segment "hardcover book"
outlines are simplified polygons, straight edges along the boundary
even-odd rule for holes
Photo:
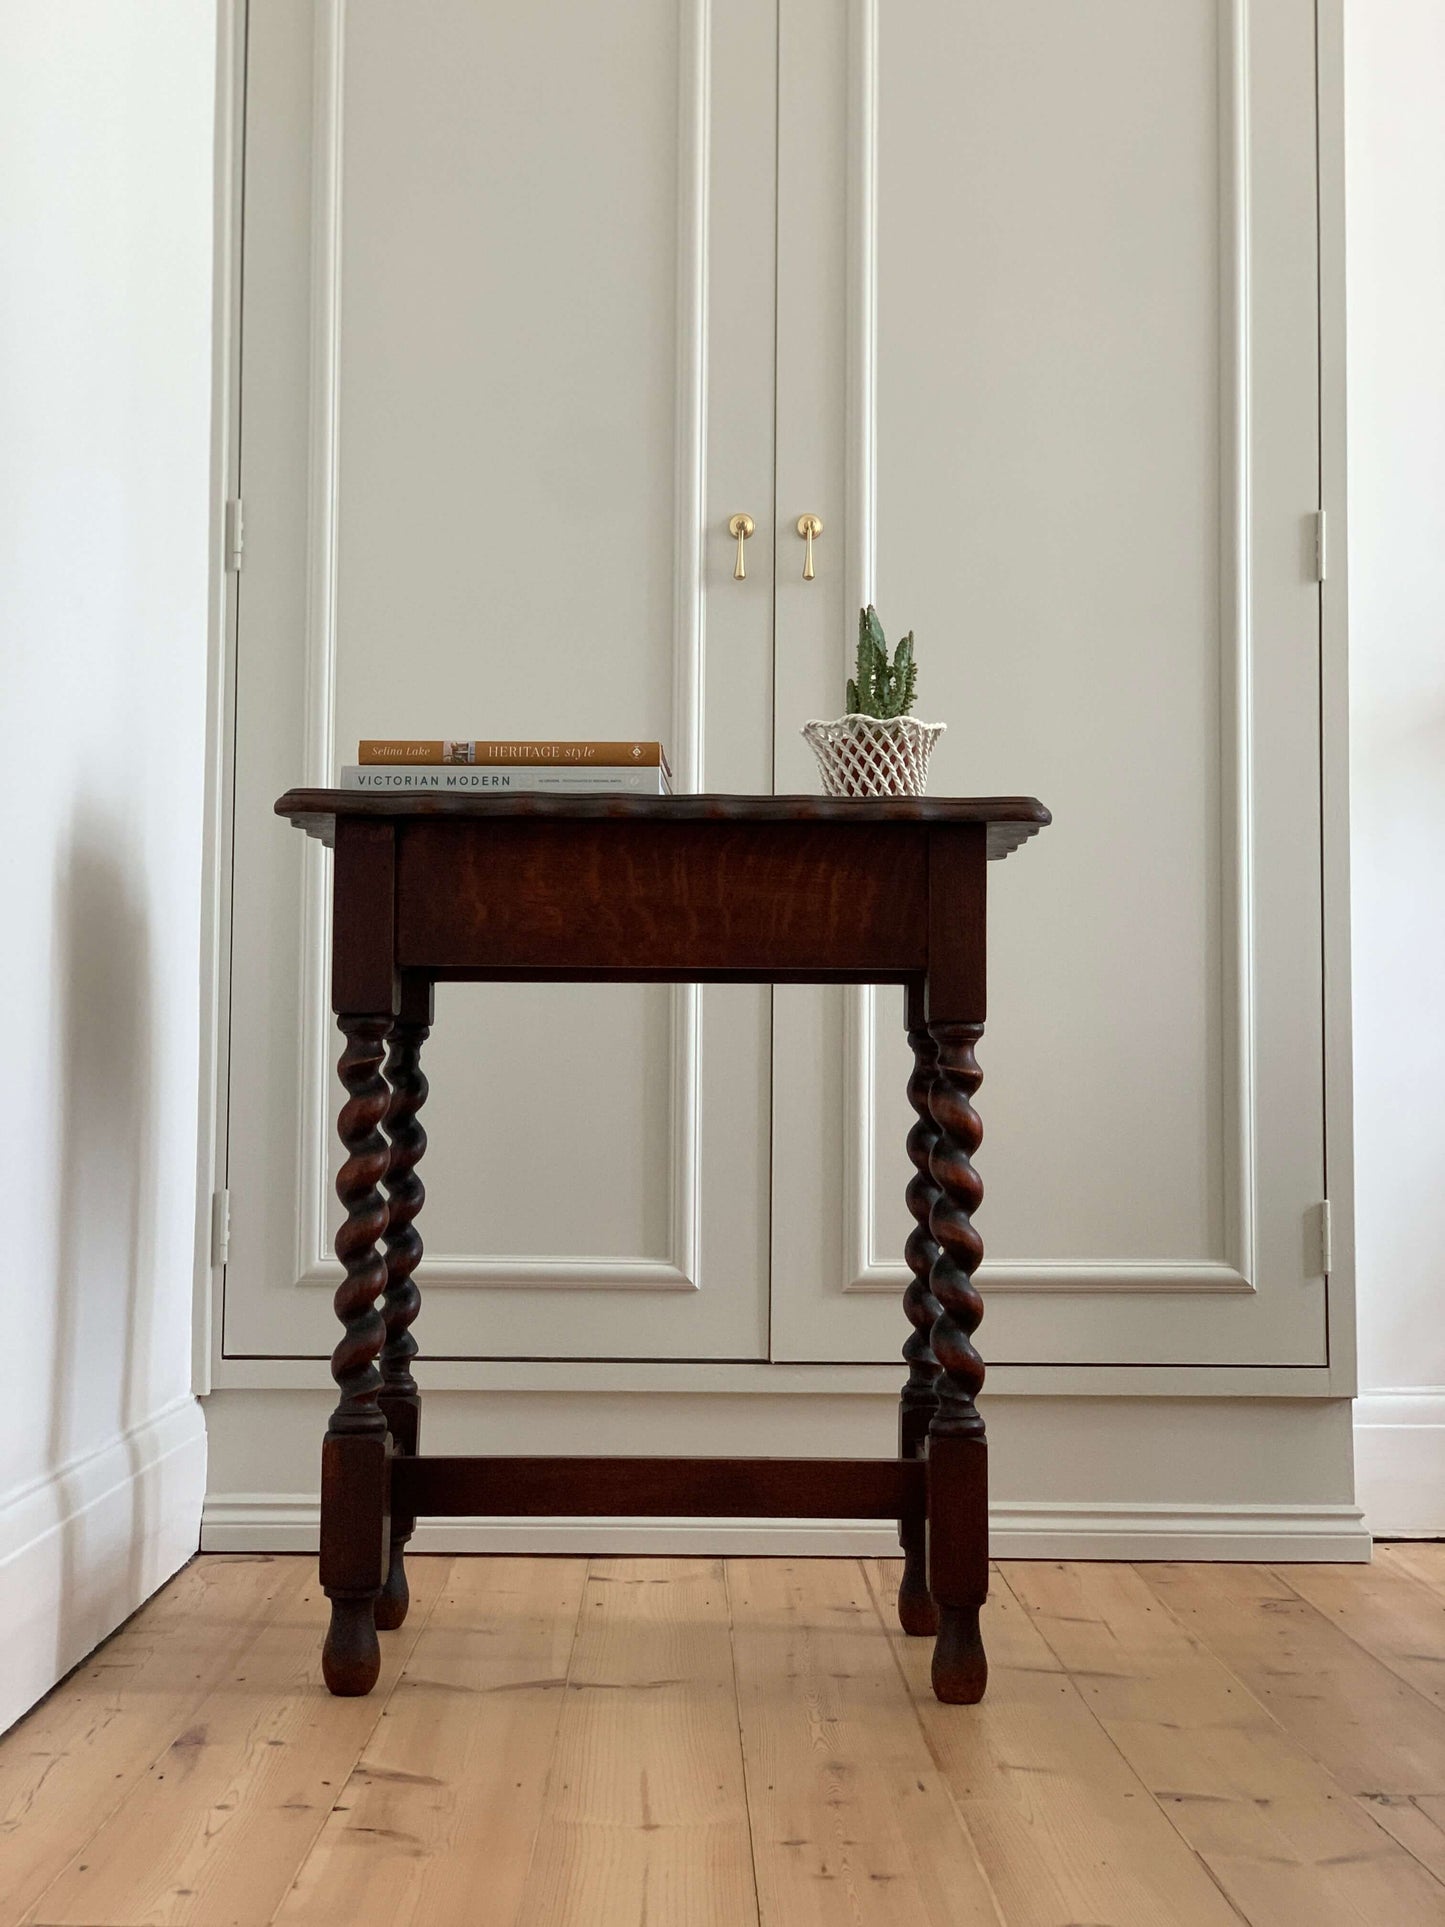
[[[671,774],[663,745],[658,741],[447,739],[362,739],[358,751],[358,765],[507,766],[577,766],[661,768]]]
[[[344,790],[365,790],[396,794],[425,793],[489,794],[520,792],[587,795],[617,792],[644,795],[669,795],[672,789],[665,769],[655,765],[416,765],[394,766],[374,765],[347,766],[341,770],[340,787]]]

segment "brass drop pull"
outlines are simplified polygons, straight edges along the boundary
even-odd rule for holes
[[[744,580],[746,576],[744,544],[754,533],[755,525],[752,517],[744,513],[737,513],[730,518],[727,525],[729,535],[736,540],[737,546],[735,565],[733,573],[735,580]]]
[[[798,535],[806,541],[803,580],[813,580],[815,575],[813,556],[813,541],[822,534],[824,524],[817,515],[806,514],[799,517],[796,526]]]

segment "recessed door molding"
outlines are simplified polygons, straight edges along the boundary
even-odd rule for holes
[[[979,1282],[1000,1300],[989,1361],[1017,1360],[991,1382],[1046,1393],[1102,1388],[1100,1372],[1119,1396],[1146,1386],[1312,1392],[1334,1371],[1348,1301],[1347,1133],[1337,1128],[1346,1036],[1340,738],[1343,575],[1334,560],[1321,606],[1326,945],[1323,1077],[1331,1122],[1329,1162],[1309,1170],[1305,1144],[1317,1070],[1306,1044],[1311,965],[1301,936],[1319,866],[1298,772],[1309,775],[1301,733],[1311,724],[1309,606],[1275,536],[1297,499],[1307,516],[1311,282],[1318,278],[1323,432],[1320,472],[1338,528],[1338,0],[1323,0],[1313,27],[1300,1],[1203,0],[1186,11],[1180,40],[1145,8],[1116,16],[1095,79],[1124,117],[1125,149],[1147,170],[1152,140],[1184,186],[1188,222],[1155,235],[1165,264],[1184,268],[1191,306],[1163,309],[1184,343],[1179,379],[1159,391],[1167,428],[1176,388],[1187,421],[1190,466],[1161,472],[1183,483],[1187,525],[1167,505],[1145,526],[1192,543],[1182,579],[1188,595],[1189,708],[1164,710],[1176,731],[1188,728],[1191,837],[1168,847],[1168,862],[1200,856],[1187,890],[1192,956],[1200,962],[1187,1002],[1178,1005],[1195,1125],[1168,1113],[1168,1135],[1188,1156],[1176,1205],[1167,1170],[1150,1195],[1160,1202],[1133,1246],[1114,1193],[1091,1189],[1086,1162],[1059,1131],[1061,1191],[1045,1176],[1037,1219],[1021,1211],[1013,1145],[1018,1119],[998,1114],[997,1181],[990,1217],[1003,1258],[985,1261]],[[904,21],[929,19],[927,5],[896,15],[876,0],[852,0],[834,15],[819,0],[744,0],[746,18],[715,14],[710,0],[676,0],[638,13],[670,38],[654,42],[637,124],[654,129],[647,179],[665,183],[644,255],[650,292],[644,326],[657,328],[644,387],[661,487],[650,501],[647,638],[650,734],[670,730],[678,787],[767,789],[768,757],[736,750],[768,684],[776,716],[795,719],[836,690],[853,638],[825,597],[852,605],[899,594],[896,577],[919,568],[927,585],[927,553],[899,539],[899,508],[920,504],[893,421],[913,421],[929,460],[938,459],[915,383],[898,374],[908,347],[893,304],[901,261],[925,262],[928,236],[902,217],[899,176],[920,157],[974,154],[986,169],[995,126],[987,85],[975,100],[980,132],[968,143],[914,139],[931,125],[948,128],[937,86],[909,77],[916,45]],[[329,780],[351,731],[352,584],[357,552],[348,545],[371,506],[359,452],[375,429],[349,382],[360,337],[340,311],[355,299],[377,181],[358,142],[391,94],[374,56],[384,16],[343,0],[309,0],[310,12],[286,15],[270,0],[239,16],[237,98],[258,103],[254,288],[275,264],[296,291],[282,317],[255,315],[247,389],[247,473],[228,477],[227,495],[245,486],[251,545],[244,581],[231,578],[231,614],[246,645],[216,673],[241,692],[233,810],[228,777],[219,831],[228,865],[232,814],[245,849],[235,896],[238,982],[244,984],[246,945],[285,933],[284,982],[266,987],[286,1013],[267,1039],[260,993],[241,991],[232,1070],[219,1127],[245,1237],[236,1237],[224,1303],[230,1334],[216,1318],[217,1383],[290,1382],[278,1350],[319,1357],[321,1297],[335,1282],[328,1248],[332,1060],[323,906],[330,858],[308,846],[304,880],[294,858],[269,902],[263,889],[264,810],[283,782]],[[874,1142],[876,1112],[902,1107],[890,1061],[893,996],[826,992],[827,1010],[800,1022],[787,1012],[803,1043],[779,1042],[785,1089],[773,1091],[773,1145],[793,1133],[804,1154],[786,1169],[801,1181],[812,1254],[789,1233],[774,1248],[773,1325],[767,1334],[766,1269],[727,1243],[741,1145],[767,1141],[764,1101],[755,1107],[745,1077],[720,1074],[718,993],[672,995],[667,1032],[661,999],[646,1021],[649,1144],[642,1217],[619,1217],[590,1259],[582,1225],[542,1235],[576,1250],[513,1255],[533,1242],[528,1224],[493,1233],[464,1215],[424,1266],[436,1293],[437,1369],[461,1384],[692,1386],[696,1374],[735,1372],[750,1391],[828,1367],[827,1383],[860,1391],[903,1335],[887,1302],[911,1275],[893,1258],[907,1161],[893,1124]],[[1046,207],[1047,183],[1098,118],[1072,81],[1088,86],[1091,39],[1062,63],[1038,41],[1039,75],[1056,87],[1061,114],[1034,127],[1026,153],[998,120],[1000,206],[1025,191]],[[951,60],[1005,34],[1006,70],[1035,99],[1022,59],[1047,13],[943,10],[934,18]],[[788,543],[785,565],[774,549],[800,507],[828,518],[838,546],[820,555],[818,583],[797,588],[798,561]],[[716,586],[727,513],[743,506],[758,518],[747,589]],[[1158,77],[1184,107],[1178,134],[1128,120],[1128,80]],[[1058,1110],[1079,1103],[1082,1127],[1093,1080],[1086,1053],[1071,1047]],[[1319,1276],[1313,1234],[1316,1199],[1333,1194],[1336,1267]],[[496,1361],[474,1358],[467,1288],[486,1290]],[[774,786],[808,787],[812,772],[797,763],[779,722],[771,744]],[[533,1361],[525,1294],[534,1289],[562,1357]],[[732,1357],[734,1298],[757,1353],[799,1363],[718,1365]],[[1134,1054],[1113,1110],[1146,1108],[1150,1073]],[[751,627],[771,558],[776,573],[773,635]],[[295,1285],[313,1286],[297,1315],[312,1322],[303,1343],[283,1339]],[[268,576],[279,507],[286,531],[283,590]],[[269,680],[286,683],[279,729],[259,715]],[[629,1320],[628,1344],[610,1347],[615,1308],[593,1290],[621,1292],[614,1316]],[[939,277],[937,291],[967,300],[970,270]],[[287,1086],[286,1116],[261,1115],[269,1084]],[[1165,928],[1175,951],[1181,929],[1162,868]],[[774,502],[749,423],[775,453]],[[775,301],[766,301],[780,220],[784,270]],[[1081,283],[1111,327],[1108,280]],[[1019,1013],[1002,998],[995,1014],[1001,1046]],[[948,601],[928,612],[928,633],[947,630]],[[241,79],[259,21],[264,57]],[[777,354],[769,395],[752,373]],[[990,408],[976,418],[990,434],[1008,425]],[[1318,143],[1319,205],[1306,153]],[[760,1188],[764,1258],[768,1237],[766,1183]],[[921,328],[944,367],[938,329]],[[1250,156],[1250,95],[1260,132]],[[944,787],[969,787],[963,763]],[[667,309],[675,300],[676,330],[666,342]]]
[[[1071,1260],[992,1262],[985,1258],[978,1280],[989,1293],[1253,1293],[1256,1289],[1253,812],[1250,471],[1250,258],[1249,27],[1247,0],[1217,0],[1218,45],[1219,367],[1219,534],[1222,985],[1224,1251],[1195,1261]],[[846,564],[851,608],[873,601],[876,548],[876,346],[879,135],[879,0],[853,0],[850,14],[848,252],[849,317]],[[878,996],[873,989],[847,991],[843,1126],[845,1232],[843,1293],[900,1295],[912,1275],[902,1263],[879,1255],[872,1204],[876,1194],[875,1083]],[[891,1144],[884,1152],[903,1185],[904,1171]],[[844,647],[844,674],[851,672],[851,637]]]
[[[346,0],[316,0],[312,116],[311,307],[307,608],[304,634],[306,783],[325,787],[337,766],[336,715],[338,554],[341,422],[340,353],[344,219]],[[702,774],[704,729],[704,510],[707,451],[707,271],[711,85],[710,58],[711,0],[682,0],[679,7],[674,619],[672,641],[674,771],[679,790],[695,788]],[[613,1257],[427,1252],[424,1276],[426,1287],[693,1292],[701,1289],[701,1029],[698,986],[677,985],[670,992],[669,1234],[665,1254]],[[301,1088],[296,1147],[300,1205],[295,1254],[296,1285],[331,1290],[336,1283],[327,1220],[334,1031],[328,999],[330,852],[307,838],[301,959]]]

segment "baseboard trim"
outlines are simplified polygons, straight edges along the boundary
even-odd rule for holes
[[[998,1504],[991,1509],[991,1549],[995,1557],[1026,1559],[1364,1562],[1370,1558],[1370,1541],[1356,1506],[1304,1505],[1290,1508],[1252,1505],[1186,1506],[1038,1502]],[[884,1521],[726,1520],[455,1518],[420,1524],[413,1545],[417,1552],[653,1554],[712,1556],[893,1556],[897,1550],[896,1532]],[[310,1495],[234,1494],[206,1500],[200,1540],[204,1551],[315,1552],[318,1540],[318,1505]]]
[[[1415,1388],[1384,1388],[1363,1392],[1356,1401],[1354,1418],[1356,1490],[1368,1527],[1376,1538],[1445,1538],[1445,1387]]]
[[[1357,1505],[1329,1504],[1270,1506],[1250,1503],[1170,1506],[1129,1502],[1006,1505],[991,1508],[991,1549],[995,1557],[1096,1560],[1168,1560],[1234,1562],[1369,1562],[1372,1543]]]
[[[10,1548],[0,1560],[0,1623],[6,1627],[6,1662],[0,1694],[0,1732],[26,1711],[195,1554],[206,1478],[206,1436],[200,1405],[188,1394],[108,1441],[34,1481],[0,1502],[0,1546]]]

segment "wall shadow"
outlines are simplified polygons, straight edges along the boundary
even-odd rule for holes
[[[60,852],[54,901],[54,1045],[59,1087],[56,1190],[58,1217],[56,1303],[48,1430],[49,1464],[57,1469],[65,1513],[56,1635],[57,1672],[139,1603],[148,1540],[155,1529],[144,1478],[131,1479],[125,1551],[89,1532],[83,1507],[88,1483],[77,1461],[121,1436],[132,1474],[140,1471],[141,1451],[128,1431],[150,1414],[149,1374],[155,1313],[158,1192],[155,1049],[151,935],[133,830],[97,801],[81,796]]]

